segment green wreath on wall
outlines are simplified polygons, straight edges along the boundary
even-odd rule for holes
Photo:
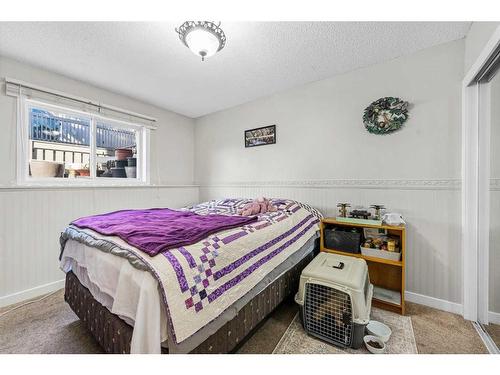
[[[387,134],[395,131],[401,128],[409,116],[408,111],[408,102],[407,102],[395,97],[384,97],[372,102],[364,111],[363,122],[367,131],[373,134]]]

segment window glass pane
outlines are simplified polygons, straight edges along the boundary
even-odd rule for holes
[[[139,165],[137,148],[138,142],[138,131],[134,128],[130,128],[113,125],[113,123],[102,120],[96,121],[96,157],[97,167],[96,171],[97,177],[132,178],[134,179],[138,177],[137,169]]]
[[[30,176],[34,178],[89,178],[90,148],[89,144],[90,136],[90,119],[62,111],[29,107],[29,147],[30,151],[29,170]]]

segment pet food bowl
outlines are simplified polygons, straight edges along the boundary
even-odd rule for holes
[[[385,344],[381,339],[376,336],[371,335],[367,335],[365,336],[364,336],[363,340],[368,351],[374,354],[380,354],[384,353],[386,349],[386,345]]]
[[[378,321],[372,320],[371,320],[368,325],[367,324],[366,330],[369,335],[375,336],[377,337],[384,342],[384,343],[388,341],[392,333],[392,330],[386,325]]]

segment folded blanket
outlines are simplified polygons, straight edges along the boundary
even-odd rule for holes
[[[162,252],[172,249],[193,244],[217,232],[238,227],[256,221],[258,217],[250,217],[219,215],[201,215],[188,211],[178,211],[165,208],[155,208],[140,210],[125,210],[81,218],[71,222],[77,227],[90,229],[103,235],[116,236],[152,257]]]

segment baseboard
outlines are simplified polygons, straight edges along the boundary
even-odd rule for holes
[[[12,294],[6,296],[0,297],[0,307],[6,306],[27,300],[55,291],[64,287],[65,279],[60,280],[43,285]]]
[[[497,324],[500,325],[500,313],[496,313],[496,312],[489,311],[488,315],[488,319],[489,323]]]
[[[412,302],[445,311],[461,315],[463,315],[463,305],[461,304],[448,301],[415,293],[411,292],[405,291],[405,299],[410,302]],[[500,325],[500,313],[489,311],[488,314],[488,319],[489,323],[497,324]]]
[[[432,297],[411,292],[405,291],[405,300],[434,308],[444,311],[450,312],[456,314],[463,315],[463,305],[445,300]]]
[[[0,297],[0,307],[3,307],[37,297],[50,292],[63,288],[65,280],[63,279],[57,281],[6,296]],[[408,301],[445,311],[461,315],[463,314],[463,308],[462,304],[452,302],[411,292],[405,291],[405,299]],[[496,324],[500,324],[500,313],[490,312],[489,313],[489,322]]]

